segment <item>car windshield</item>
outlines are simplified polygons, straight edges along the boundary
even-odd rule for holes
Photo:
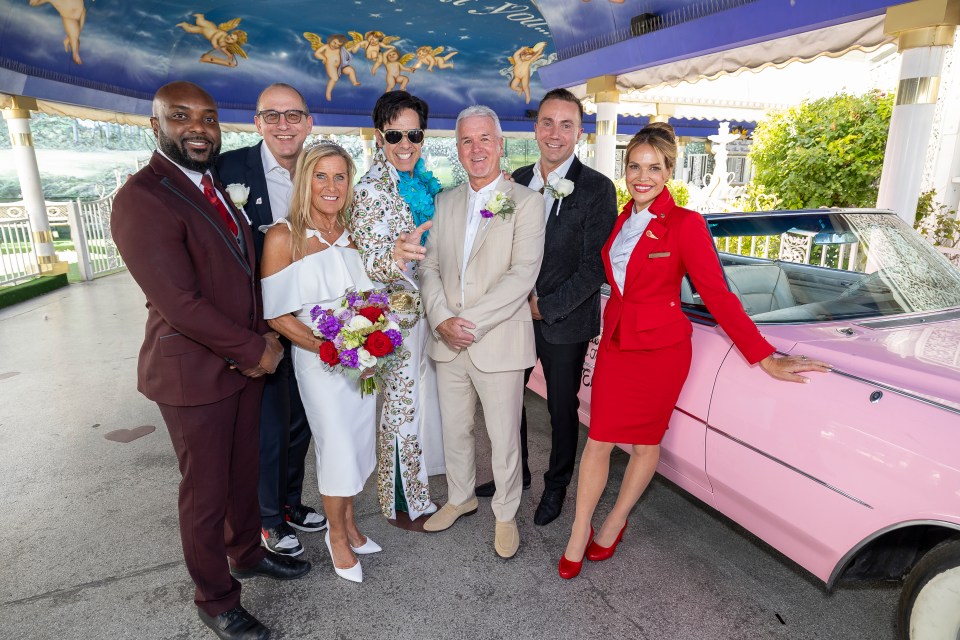
[[[748,214],[721,214],[707,217],[731,291],[737,294],[751,318],[758,323],[796,323],[877,317],[960,308],[960,272],[945,257],[894,214],[870,211],[842,211],[825,210],[809,212],[772,212],[766,215]],[[686,278],[680,299],[688,305],[701,306],[701,300]]]

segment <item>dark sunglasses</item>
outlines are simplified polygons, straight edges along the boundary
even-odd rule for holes
[[[413,144],[418,144],[424,141],[424,131],[421,129],[399,130],[389,129],[388,130],[380,132],[386,142],[390,144],[396,144],[400,143],[404,136]]]
[[[305,117],[310,115],[301,110],[294,109],[281,112],[274,110],[263,110],[255,114],[268,124],[277,124],[282,115],[289,124],[297,124]]]

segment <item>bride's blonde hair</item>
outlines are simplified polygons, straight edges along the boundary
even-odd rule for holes
[[[356,169],[353,160],[347,151],[335,143],[323,141],[308,145],[298,159],[295,170],[290,208],[287,216],[291,230],[291,260],[296,261],[304,256],[307,242],[307,230],[313,227],[311,217],[312,185],[313,175],[317,164],[321,159],[333,156],[339,156],[344,160],[347,170],[348,186],[343,206],[337,216],[337,222],[349,231],[349,221],[348,214],[353,204],[353,184]]]

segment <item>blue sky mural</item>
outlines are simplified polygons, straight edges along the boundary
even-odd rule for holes
[[[295,0],[251,3],[192,0],[138,1],[130,0],[0,0],[0,91],[17,93],[17,80],[26,75],[49,95],[27,95],[106,108],[127,97],[145,100],[163,83],[177,79],[188,79],[208,88],[224,109],[250,110],[260,89],[273,81],[285,81],[301,89],[318,119],[329,124],[350,124],[359,115],[366,121],[374,101],[388,88],[405,88],[430,102],[432,115],[451,117],[468,104],[481,103],[491,106],[506,120],[523,120],[544,91],[535,69],[555,58],[550,29],[535,5],[471,0]],[[116,95],[102,104],[91,104],[96,93]]]

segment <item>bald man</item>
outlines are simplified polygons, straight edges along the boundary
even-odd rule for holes
[[[309,572],[310,563],[266,553],[260,544],[257,492],[258,464],[258,416],[264,376],[276,369],[284,353],[275,333],[268,331],[263,319],[255,270],[252,233],[210,173],[221,148],[217,106],[211,96],[197,85],[179,81],[162,86],[155,95],[151,123],[158,147],[148,165],[129,179],[115,197],[111,223],[114,239],[131,273],[146,296],[148,315],[138,365],[138,390],[158,404],[176,453],[182,478],[179,491],[179,524],[186,566],[196,586],[195,599],[200,619],[221,638],[268,638],[270,631],[240,605],[240,578],[261,576],[292,580]]]

